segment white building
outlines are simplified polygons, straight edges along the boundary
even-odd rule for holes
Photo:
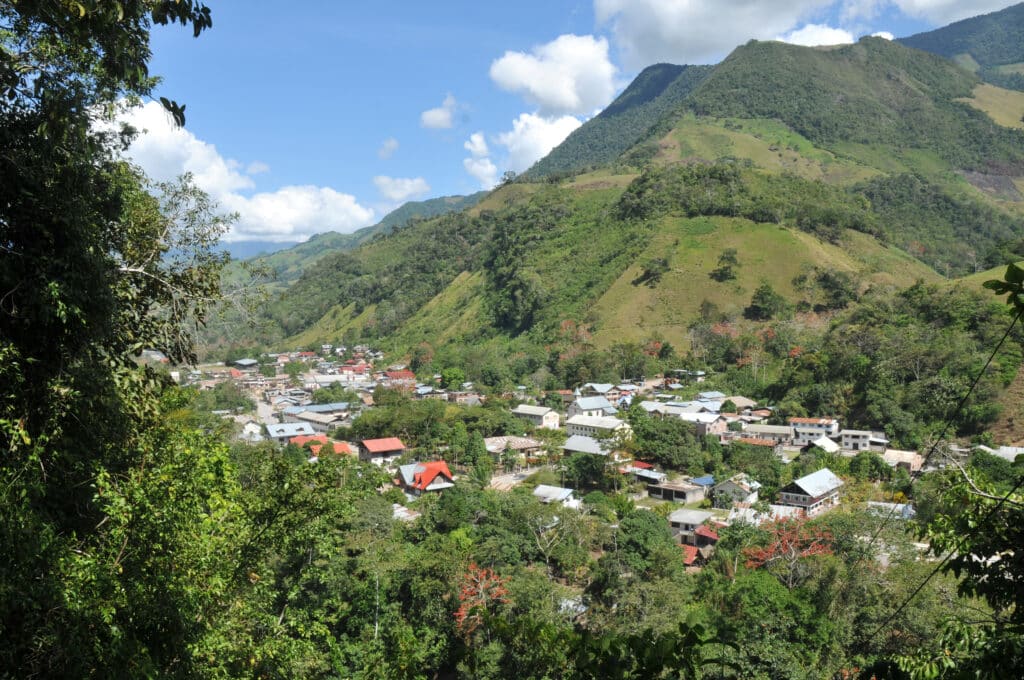
[[[549,429],[559,429],[560,425],[559,413],[550,408],[541,406],[535,406],[524,404],[520,404],[510,412],[515,416],[528,421],[535,427]]]

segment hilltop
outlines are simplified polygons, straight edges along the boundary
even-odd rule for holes
[[[950,59],[989,82],[1004,87],[1024,91],[1024,2],[992,13],[963,20],[935,30],[901,38],[899,42],[910,47],[935,53]]]

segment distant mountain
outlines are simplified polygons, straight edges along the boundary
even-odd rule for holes
[[[669,64],[657,64],[644,69],[628,87],[604,110],[572,133],[556,148],[527,171],[526,177],[532,179],[585,170],[608,164],[647,135],[650,129],[679,108],[687,95],[711,73],[713,66],[681,66]]]
[[[314,235],[304,242],[293,244],[277,244],[283,247],[273,249],[274,244],[261,242],[238,242],[225,245],[235,260],[245,260],[258,261],[273,273],[277,287],[287,286],[328,253],[350,250],[380,234],[385,234],[404,226],[413,220],[434,217],[448,212],[462,210],[473,206],[485,196],[486,192],[481,191],[467,196],[446,196],[420,201],[409,201],[386,215],[379,223],[350,233],[327,232]],[[223,277],[228,286],[247,278],[240,262],[233,262]]]
[[[946,57],[975,72],[986,81],[1005,88],[1024,90],[1024,2],[996,12],[963,20],[935,30],[899,39],[902,44]]]
[[[244,240],[243,241],[224,242],[218,245],[220,250],[228,252],[233,260],[244,260],[267,255],[298,245],[300,241],[281,241]]]

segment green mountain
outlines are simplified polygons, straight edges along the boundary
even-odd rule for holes
[[[899,39],[902,44],[946,57],[977,74],[986,81],[1005,88],[1024,90],[1024,3],[995,12],[963,20],[935,30]]]
[[[275,332],[263,338],[301,345],[366,339],[396,354],[438,353],[461,365],[501,367],[516,379],[568,360],[579,342],[605,348],[625,341],[689,346],[694,321],[760,316],[752,301],[778,296],[792,309],[831,313],[870,288],[877,291],[969,273],[1013,257],[1021,246],[1024,178],[1024,132],[996,123],[974,97],[981,80],[941,57],[869,37],[855,45],[825,49],[753,42],[741,47],[655,117],[650,108],[690,70],[662,65],[649,70],[616,101],[616,117],[644,121],[628,134],[639,141],[609,161],[609,147],[589,148],[571,137],[550,155],[579,175],[555,173],[534,181],[544,162],[515,182],[498,188],[472,209],[418,221],[349,250],[324,256],[266,309]],[[726,277],[720,270],[730,256],[736,264]]]
[[[687,95],[713,70],[712,66],[680,66],[668,64],[657,64],[644,69],[628,87],[602,112],[582,125],[555,149],[529,169],[525,176],[534,179],[560,174],[568,174],[609,164],[647,135],[651,128],[660,123],[681,106]]]
[[[328,232],[314,235],[304,242],[282,250],[248,259],[248,265],[257,264],[267,268],[274,278],[274,289],[286,287],[296,280],[306,271],[310,269],[322,258],[332,252],[351,250],[381,234],[386,234],[403,227],[413,220],[430,218],[449,212],[463,210],[478,203],[487,193],[482,191],[465,196],[444,196],[421,201],[410,201],[389,213],[377,224],[363,228],[351,233]],[[225,283],[229,285],[238,284],[247,278],[245,267],[242,262],[232,262],[225,274]]]

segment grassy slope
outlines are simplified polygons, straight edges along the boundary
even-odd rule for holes
[[[840,246],[825,243],[806,233],[770,224],[756,224],[743,219],[716,217],[681,218],[671,217],[662,220],[646,251],[612,285],[593,308],[598,321],[595,339],[602,346],[621,340],[641,340],[655,330],[676,346],[685,346],[686,327],[698,316],[699,307],[704,300],[714,303],[725,314],[740,314],[757,286],[764,280],[790,299],[798,298],[791,281],[803,268],[812,266],[857,273],[863,283],[909,285],[918,279],[935,280],[938,274],[900,251],[885,247],[870,237],[849,231]],[[634,283],[641,271],[640,263],[651,257],[670,257],[671,269],[654,288]],[[719,256],[727,248],[736,248],[740,264],[735,281],[718,282],[710,278]]]
[[[989,84],[979,84],[974,90],[970,98],[959,99],[986,113],[995,122],[1005,127],[1024,129],[1024,92],[1003,89]]]

